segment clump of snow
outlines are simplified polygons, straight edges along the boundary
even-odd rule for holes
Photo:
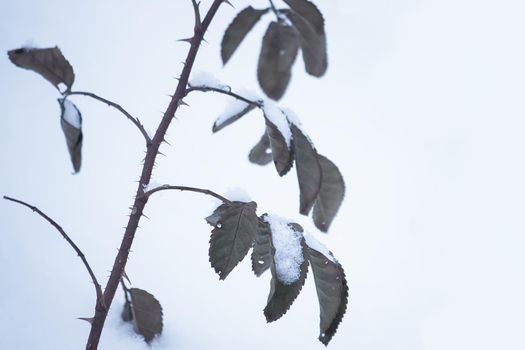
[[[252,200],[248,193],[243,189],[241,188],[231,187],[226,191],[225,196],[227,198],[232,201],[249,202],[253,201]]]
[[[331,261],[337,264],[339,264],[333,255],[326,246],[315,238],[310,234],[305,232],[304,235],[305,240],[307,245],[311,248],[317,251],[322,254]]]
[[[282,110],[286,116],[289,122],[295,125],[300,128],[302,124],[301,120],[299,118],[295,112],[292,109],[288,108],[282,108]]]
[[[263,104],[263,109],[265,117],[278,128],[279,131],[284,137],[288,146],[290,146],[291,140],[291,133],[289,125],[286,116],[283,112],[273,101],[269,100],[265,100]]]
[[[213,88],[224,91],[229,92],[232,90],[228,85],[224,84],[212,74],[207,72],[199,71],[192,75],[192,79],[189,82],[190,87],[193,86],[203,86]]]
[[[62,118],[69,124],[74,127],[80,130],[82,121],[81,116],[79,111],[74,104],[70,101],[66,99],[62,99],[61,101],[63,108]]]
[[[150,182],[148,184],[144,185],[144,192],[148,192],[152,190],[162,186],[160,183],[154,180],[150,180]]]
[[[272,237],[272,242],[275,249],[274,261],[278,280],[284,284],[288,285],[294,283],[299,279],[301,271],[301,265],[304,261],[303,251],[301,243],[303,235],[299,232],[297,232],[288,225],[290,221],[275,215],[268,215],[263,218],[270,225]]]

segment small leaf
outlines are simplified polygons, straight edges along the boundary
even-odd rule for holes
[[[314,4],[308,1],[302,0],[289,0],[285,2],[294,10],[292,11],[283,11],[297,30],[301,39],[301,45],[306,72],[316,77],[321,77],[326,72],[327,68],[326,36],[324,28],[324,20],[322,14]]]
[[[70,91],[75,77],[72,66],[69,63],[65,58],[58,47],[54,47],[52,48],[37,49],[35,48],[24,48],[8,51],[8,56],[12,63],[19,67],[35,71],[41,75],[50,82],[58,89],[60,83],[65,84]]]
[[[329,251],[327,256],[309,246],[309,259],[313,274],[320,306],[320,333],[319,340],[326,346],[335,334],[340,323],[346,311],[348,299],[348,287],[343,268],[337,261]]]
[[[206,219],[208,223],[214,226],[210,240],[209,257],[211,265],[219,275],[221,280],[225,279],[234,268],[246,255],[253,244],[258,225],[258,219],[256,213],[256,202],[243,203],[245,202],[233,202],[232,204],[226,203],[221,205]]]
[[[122,314],[121,312],[121,317],[123,321],[128,322],[132,321],[133,318],[131,306],[131,303],[126,301],[123,307]]]
[[[227,28],[224,34],[221,45],[221,55],[223,64],[226,64],[242,41],[263,15],[268,12],[268,9],[258,10],[250,6],[238,13],[238,14]]]
[[[320,192],[313,209],[313,219],[316,226],[318,228],[323,232],[327,232],[343,200],[345,192],[345,186],[343,178],[339,170],[333,162],[320,154],[318,158],[320,163],[322,171],[322,182]]]
[[[299,294],[305,281],[308,270],[308,251],[305,241],[300,232],[296,230],[296,226],[292,225],[287,226],[292,229],[290,233],[299,234],[303,260],[300,266],[300,275],[294,282],[282,281],[278,274],[279,263],[289,265],[291,262],[279,260],[276,264],[276,249],[274,243],[275,228],[270,225],[272,232],[271,251],[272,255],[272,262],[270,268],[272,274],[270,291],[267,304],[264,310],[264,314],[266,318],[267,322],[272,322],[277,320],[285,314],[288,310]]]
[[[272,22],[269,26],[263,38],[262,47],[259,58],[257,74],[259,83],[266,95],[275,100],[279,99],[283,96],[291,78],[291,68],[296,58],[300,41],[295,30],[291,27],[279,22]]]
[[[265,165],[271,162],[273,158],[271,149],[270,145],[270,141],[266,132],[265,132],[259,141],[251,150],[248,157],[250,162],[260,165]]]
[[[144,290],[136,288],[131,288],[129,291],[131,299],[131,308],[135,332],[142,335],[147,343],[151,342],[155,336],[161,334],[163,326],[163,319],[162,307],[156,298],[151,294]]]
[[[291,124],[291,128],[293,140],[293,147],[297,174],[300,191],[300,213],[304,215],[308,215],[314,204],[319,194],[321,187],[321,182],[322,178],[321,167],[319,163],[317,152],[311,142],[295,124]]]
[[[270,143],[272,157],[277,171],[280,176],[284,176],[291,168],[293,165],[293,153],[288,144],[284,136],[276,125],[270,121],[268,117],[265,116],[266,127],[267,133]]]
[[[81,114],[77,107],[73,103],[66,99],[59,99],[61,110],[61,124],[65,137],[72,164],[75,172],[79,172],[81,165],[81,154],[83,137],[81,128],[82,120]]]
[[[233,114],[219,117],[214,123],[212,129],[214,133],[233,123],[251,111],[257,106],[253,104],[246,104],[246,106],[241,110]]]
[[[271,233],[269,225],[263,222],[259,222],[257,232],[255,236],[255,242],[252,253],[251,257],[252,263],[252,269],[256,276],[259,277],[269,268],[272,260],[271,245],[270,238]]]

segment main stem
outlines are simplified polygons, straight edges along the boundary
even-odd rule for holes
[[[194,34],[176,90],[167,108],[155,134],[151,142],[148,146],[141,175],[132,209],[122,242],[112,268],[110,276],[104,291],[104,303],[107,309],[96,307],[95,313],[86,347],[87,350],[97,350],[100,338],[109,309],[111,305],[126,265],[135,234],[146,204],[148,200],[148,196],[143,196],[144,192],[144,186],[150,182],[153,168],[160,146],[164,139],[167,130],[183,98],[187,94],[186,89],[189,77],[198,51],[204,35],[209,25],[216,13],[219,7],[224,0],[214,0],[203,21],[196,20]]]

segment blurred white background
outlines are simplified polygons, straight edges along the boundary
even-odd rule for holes
[[[517,0],[413,0],[323,1],[314,1],[325,14],[330,68],[322,80],[306,76],[301,58],[296,62],[290,87],[280,104],[296,111],[319,151],[334,161],[344,174],[348,189],[344,203],[327,236],[316,231],[309,218],[298,215],[298,190],[295,171],[280,179],[272,166],[262,168],[247,162],[247,153],[263,132],[263,120],[257,111],[213,136],[210,127],[227,102],[224,96],[197,93],[186,100],[192,107],[180,110],[173,124],[153,178],[158,182],[203,187],[223,193],[232,187],[243,187],[258,204],[260,213],[271,212],[297,220],[329,246],[345,268],[350,289],[349,309],[329,349],[390,350],[525,349],[524,215],[525,49],[523,43],[525,3]],[[73,175],[59,120],[58,93],[47,81],[10,63],[5,51],[28,44],[40,47],[59,46],[76,71],[75,89],[91,91],[121,104],[153,131],[173,92],[188,46],[175,40],[191,36],[193,15],[190,1],[17,1],[0,1],[0,98],[2,113],[0,120],[0,193],[29,201],[58,221],[83,250],[100,279],[105,283],[123,233],[145,152],[140,135],[119,113],[81,95],[73,99],[83,114],[84,143],[82,172]],[[153,344],[155,349],[323,349],[318,340],[318,306],[312,277],[288,313],[278,322],[267,325],[262,313],[269,289],[269,274],[255,279],[246,260],[224,281],[219,282],[207,259],[210,227],[203,220],[217,203],[197,194],[171,192],[151,198],[137,235],[127,269],[133,284],[154,294],[164,306],[165,324],[163,336]],[[30,210],[0,200],[0,349],[82,349],[90,327],[76,318],[92,316],[95,295],[88,276],[72,250],[53,228]],[[208,71],[235,88],[246,88],[261,92],[256,81],[256,65],[262,34],[272,15],[265,16],[224,68],[218,50],[223,31],[236,13],[249,4],[263,8],[267,1],[233,1],[236,9],[223,5],[212,25],[196,61],[196,70]],[[123,298],[119,290],[101,342],[101,349],[148,349],[119,318]],[[212,2],[203,0],[203,10]]]

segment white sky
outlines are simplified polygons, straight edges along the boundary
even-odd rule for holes
[[[298,59],[290,87],[280,104],[296,111],[318,150],[339,165],[348,185],[347,197],[327,237],[315,231],[309,219],[298,215],[298,187],[294,171],[281,180],[271,166],[261,168],[247,162],[248,149],[260,139],[264,123],[256,111],[213,136],[210,127],[227,102],[221,95],[195,94],[186,100],[192,107],[181,110],[169,131],[170,147],[165,147],[153,179],[158,182],[210,188],[222,194],[232,187],[243,187],[258,204],[259,211],[294,218],[326,244],[345,268],[350,287],[350,307],[329,349],[390,350],[525,349],[524,215],[525,209],[525,168],[523,161],[525,123],[524,2],[516,0],[419,0],[317,1],[327,20],[330,69],[322,80],[308,77]],[[0,131],[0,192],[33,203],[61,223],[87,255],[100,280],[105,282],[123,232],[144,153],[140,134],[120,114],[99,103],[80,96],[73,98],[83,116],[84,143],[82,171],[74,177],[61,128],[57,91],[41,77],[13,66],[5,56],[0,61]],[[318,340],[318,306],[311,276],[290,311],[275,324],[266,324],[263,313],[269,287],[269,275],[257,279],[251,274],[249,261],[245,261],[224,281],[219,282],[207,259],[210,228],[204,220],[216,203],[195,193],[165,193],[150,200],[127,268],[134,285],[152,292],[164,306],[165,332],[154,348],[171,349],[323,349]],[[191,1],[85,1],[0,1],[0,52],[29,43],[42,47],[58,45],[75,68],[75,89],[92,91],[121,104],[153,130],[173,93],[187,46],[174,40],[192,35]],[[0,349],[82,349],[90,327],[75,318],[92,316],[94,291],[79,259],[51,227],[31,211],[0,200]],[[196,69],[212,72],[222,81],[236,87],[260,91],[256,82],[256,62],[264,25],[258,25],[223,69],[217,44],[236,11],[224,5],[213,24],[197,60]],[[122,297],[119,291],[100,349],[146,349],[119,320]],[[247,3],[262,6],[266,1],[232,1],[240,11]]]

